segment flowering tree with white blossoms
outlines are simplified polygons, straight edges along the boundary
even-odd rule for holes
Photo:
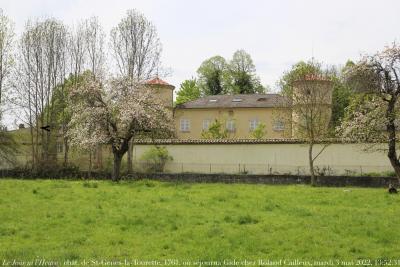
[[[339,130],[344,138],[364,143],[375,144],[386,142],[388,146],[387,155],[400,182],[400,163],[396,147],[399,115],[400,79],[400,47],[394,43],[393,45],[374,55],[365,57],[353,67],[349,69],[347,75],[349,81],[355,89],[367,96],[360,104],[354,105],[354,109],[350,112],[342,123]]]
[[[128,150],[130,140],[138,136],[161,137],[171,136],[173,134],[171,113],[154,96],[149,88],[142,84],[136,83],[133,84],[131,80],[118,78],[102,83],[97,80],[87,79],[71,92],[71,108],[73,112],[72,118],[68,128],[72,146],[83,148],[90,148],[100,144],[106,144],[111,145],[114,159],[112,177],[114,181],[118,181],[120,177],[120,169],[122,158]]]

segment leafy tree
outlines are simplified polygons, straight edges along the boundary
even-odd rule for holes
[[[139,83],[135,83],[129,79],[118,78],[103,83],[97,80],[89,79],[80,84],[78,88],[74,88],[71,94],[72,116],[68,129],[71,140],[71,144],[80,148],[90,148],[102,144],[106,144],[111,145],[114,160],[112,177],[114,181],[118,181],[120,177],[120,170],[122,158],[128,150],[131,140],[144,133],[162,135],[166,138],[173,134],[171,113],[163,106],[159,99],[155,99],[151,91]]]
[[[301,79],[308,75],[322,76],[327,75],[333,83],[332,96],[332,116],[330,122],[330,129],[332,130],[339,125],[344,116],[346,107],[349,105],[354,93],[351,87],[345,80],[344,74],[354,63],[349,60],[341,70],[334,67],[324,70],[322,70],[321,63],[309,61],[308,62],[300,61],[292,66],[291,70],[284,73],[283,77],[280,79],[279,84],[282,94],[289,96],[291,96],[293,87],[292,86],[293,82]]]
[[[209,127],[207,131],[203,131],[202,134],[202,138],[207,139],[226,139],[228,136],[228,132],[223,123],[216,119]]]
[[[181,83],[179,91],[177,92],[176,105],[178,105],[197,99],[200,97],[200,90],[198,86],[197,85],[196,79],[189,79],[191,80],[186,80],[182,83]]]
[[[14,32],[14,25],[12,21],[7,16],[3,14],[3,11],[0,7],[0,106],[4,97],[5,83],[10,74],[11,68],[13,64],[14,58],[13,52],[14,38],[15,33]]]
[[[266,129],[265,131],[266,125],[263,123],[259,123],[255,129],[251,132],[251,137],[256,139],[260,139],[264,138],[266,134]]]
[[[143,160],[148,164],[147,169],[147,171],[159,172],[163,172],[165,167],[165,165],[168,161],[172,161],[174,159],[173,158],[169,153],[166,147],[155,146],[144,152],[144,153],[141,158]]]
[[[285,73],[281,80],[282,90],[284,95],[292,100],[290,103],[284,103],[289,105],[293,112],[292,124],[296,137],[304,140],[308,145],[308,151],[309,167],[311,178],[311,185],[315,186],[316,184],[314,164],[316,160],[329,144],[325,139],[330,136],[329,125],[331,114],[326,106],[331,98],[331,90],[332,82],[327,70],[323,71],[320,64],[311,62],[307,63],[301,62],[294,65],[291,71]],[[315,145],[324,142],[321,149],[315,151]]]
[[[346,108],[350,105],[352,98],[354,98],[354,93],[351,88],[338,77],[335,76],[331,78],[333,82],[332,99],[332,107],[331,128],[333,129],[340,125],[341,120],[343,120],[345,113]]]
[[[45,112],[51,112],[50,116],[53,120],[52,126],[54,130],[62,133],[64,158],[63,163],[64,166],[68,165],[69,145],[69,137],[67,133],[68,129],[68,125],[71,120],[72,114],[73,113],[71,101],[71,93],[74,87],[75,89],[87,80],[85,79],[90,79],[93,77],[93,73],[88,70],[76,76],[72,74],[61,84],[57,86],[54,90],[52,97],[52,110],[46,107]],[[57,139],[59,137],[55,136],[53,138]],[[54,146],[56,141],[54,140]]]
[[[0,125],[0,162],[5,163],[8,165],[12,165],[15,163],[16,159],[16,154],[18,150],[18,145],[15,141],[13,137]],[[3,167],[5,166],[1,166],[2,165],[1,163],[0,166]]]
[[[0,7],[0,161],[10,163],[14,163],[16,148],[16,144],[12,137],[7,133],[5,127],[3,127],[1,123],[2,117],[2,109],[5,102],[4,99],[5,86],[10,74],[10,71],[13,64],[14,59],[13,55],[14,33],[14,24],[7,16],[3,14],[3,11]]]
[[[366,56],[362,59],[349,70],[347,74],[348,80],[357,91],[368,94],[372,97],[370,101],[365,101],[363,105],[356,106],[352,115],[345,120],[339,129],[343,137],[359,142],[376,144],[385,140],[388,146],[387,155],[399,181],[400,181],[400,162],[397,149],[397,136],[399,115],[400,79],[400,47],[394,43],[392,46],[388,47],[372,56]]]
[[[292,66],[290,70],[284,73],[282,77],[279,82],[279,84],[282,94],[289,96],[291,96],[292,92],[292,85],[295,81],[303,78],[306,76],[311,74],[318,75],[322,74],[321,65],[320,63],[315,63],[311,61],[306,62],[302,61],[300,61]]]
[[[160,60],[162,47],[155,25],[150,21],[141,13],[134,9],[132,10],[128,10],[126,14],[115,27],[112,28],[110,36],[112,55],[117,65],[119,73],[122,77],[126,77],[132,81],[138,81],[142,82],[152,78],[159,74],[161,62]],[[132,172],[132,153],[133,143],[130,141],[127,159],[128,172]]]
[[[230,92],[237,94],[246,94],[263,93],[266,89],[261,85],[259,77],[256,76],[256,71],[255,66],[249,54],[243,50],[239,50],[234,53],[233,57],[228,66],[229,72]]]
[[[340,135],[346,139],[348,139],[366,144],[364,148],[367,151],[372,150],[386,140],[385,121],[385,112],[383,100],[376,95],[363,93],[358,93],[352,99],[346,110],[344,117],[340,124],[336,129]],[[399,111],[399,106],[395,108]]]
[[[204,61],[201,65],[197,71],[199,78],[199,85],[202,95],[217,95],[226,93],[227,65],[226,61],[223,57],[219,56],[214,56]]]

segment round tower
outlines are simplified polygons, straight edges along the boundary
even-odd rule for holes
[[[151,80],[150,80],[145,83],[147,87],[151,88],[153,91],[154,97],[161,100],[163,104],[164,103],[165,107],[172,110],[173,108],[173,92],[175,88],[174,86],[164,81],[157,77]]]
[[[333,82],[329,79],[324,77],[313,75],[309,75],[302,79],[294,81],[292,85],[293,90],[292,95],[292,137],[297,138],[305,138],[311,129],[316,138],[318,138],[326,133],[328,129],[332,113],[332,100]]]

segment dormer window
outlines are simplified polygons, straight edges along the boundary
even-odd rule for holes
[[[259,98],[256,100],[262,102],[264,101],[267,101],[267,98],[263,97]]]
[[[242,99],[240,98],[235,98],[231,101],[234,102],[242,102]]]
[[[209,102],[215,103],[216,101],[217,103],[217,99],[210,99]]]

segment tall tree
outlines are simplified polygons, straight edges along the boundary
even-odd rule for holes
[[[157,75],[160,67],[160,58],[162,47],[157,32],[156,28],[153,23],[146,19],[143,14],[135,10],[128,10],[126,16],[120,21],[118,25],[111,30],[111,48],[113,53],[113,57],[117,65],[119,72],[122,77],[127,77],[133,81],[142,82]]]
[[[293,65],[290,71],[285,72],[279,82],[281,93],[288,96],[292,96],[293,82],[301,79],[310,74],[320,76],[329,76],[329,77],[333,84],[332,97],[332,117],[330,123],[330,130],[332,130],[339,125],[341,120],[344,116],[345,110],[349,104],[354,94],[349,84],[345,82],[344,74],[352,63],[351,61],[348,61],[344,67],[339,68],[332,66],[322,71],[322,63],[311,61],[300,61]]]
[[[343,123],[340,130],[344,138],[349,138],[358,142],[368,142],[374,144],[384,141],[388,144],[387,156],[400,182],[400,163],[397,148],[397,136],[399,116],[400,78],[400,45],[394,44],[371,56],[366,56],[362,59],[348,71],[348,80],[357,91],[365,94],[370,95],[369,101],[363,101],[357,106],[353,112]]]
[[[126,77],[132,82],[132,90],[137,82],[142,82],[155,76],[158,75],[160,65],[161,45],[156,28],[153,23],[146,19],[144,15],[135,10],[128,10],[126,16],[120,21],[118,25],[111,30],[111,47],[113,54],[113,58],[116,63],[121,77]],[[132,171],[132,144],[130,142],[128,152],[128,172]]]
[[[87,61],[89,69],[93,75],[94,79],[99,78],[104,75],[105,52],[104,49],[105,34],[103,29],[97,17],[91,17],[85,21],[85,40],[87,56]]]
[[[293,133],[296,137],[304,140],[308,145],[308,151],[309,169],[311,177],[311,185],[315,186],[316,184],[314,163],[328,145],[326,139],[330,136],[329,125],[331,117],[330,107],[332,99],[331,98],[333,84],[327,72],[322,70],[320,64],[311,62],[306,64],[302,63],[294,65],[291,71],[285,73],[281,81],[284,86],[283,93],[290,101],[283,104],[289,106],[293,114],[291,120]],[[315,151],[317,144],[322,144],[322,147]]]
[[[333,84],[332,101],[332,117],[330,126],[333,131],[337,126],[339,126],[345,115],[345,111],[350,104],[352,100],[355,96],[354,92],[350,85],[345,81],[345,75],[344,75],[347,71],[347,69],[351,67],[352,62],[348,61],[344,67],[338,70],[332,69],[330,72]]]
[[[228,70],[229,68],[230,88],[230,92],[238,94],[246,94],[263,93],[266,89],[261,85],[259,77],[256,75],[256,71],[255,66],[251,57],[246,51],[242,50],[237,50],[234,54],[232,59],[229,63]]]
[[[70,59],[70,70],[72,74],[76,77],[81,74],[84,70],[87,55],[86,52],[86,38],[85,23],[81,21],[75,26],[69,30],[68,37],[68,51]]]
[[[104,64],[105,60],[104,47],[104,41],[105,35],[101,25],[100,24],[97,17],[92,17],[85,21],[85,40],[87,56],[88,67],[93,79],[96,80],[96,79],[100,81],[104,79]],[[97,153],[97,163],[98,167],[102,167],[101,146],[98,146],[89,151],[89,169],[91,172],[92,166],[92,153]]]
[[[186,80],[182,83],[181,83],[179,91],[177,92],[177,96],[175,104],[178,105],[197,99],[200,97],[200,90],[198,86],[197,85],[196,79],[189,79],[191,80]]]
[[[0,7],[0,109],[3,102],[5,83],[10,73],[10,69],[13,63],[13,54],[14,30],[14,26],[11,20],[5,15],[4,15],[2,10]],[[0,110],[0,119],[1,117],[1,108]]]
[[[199,78],[199,85],[202,95],[217,95],[227,93],[226,83],[228,74],[227,71],[227,65],[226,61],[223,57],[219,56],[214,56],[204,61],[201,65],[197,71]]]
[[[137,83],[133,85],[131,79],[115,79],[105,84],[93,79],[88,79],[72,92],[73,113],[69,128],[69,132],[72,144],[81,147],[91,147],[101,144],[107,144],[111,145],[114,158],[113,172],[112,175],[114,181],[118,181],[120,177],[120,169],[122,158],[128,150],[130,141],[137,136],[145,132],[150,133],[154,132],[168,135],[173,133],[171,125],[173,125],[171,115],[158,100],[154,98],[150,90]]]
[[[26,25],[20,41],[18,66],[16,72],[17,77],[15,87],[15,92],[18,96],[17,103],[24,110],[27,117],[27,121],[31,129],[31,141],[33,158],[32,163],[34,167],[38,167],[38,163],[50,163],[56,160],[54,146],[50,145],[54,140],[56,131],[44,131],[39,128],[48,124],[53,129],[55,119],[53,111],[53,92],[57,85],[63,83],[65,71],[64,70],[66,57],[65,56],[65,50],[67,46],[67,32],[65,26],[59,21],[52,19],[47,19],[43,21],[29,21]]]
[[[13,163],[16,150],[16,145],[14,141],[2,125],[2,116],[3,106],[5,102],[4,99],[4,95],[7,82],[8,84],[8,79],[11,72],[11,68],[13,64],[14,56],[13,58],[14,30],[14,26],[12,22],[8,17],[4,15],[2,10],[0,7],[0,160],[4,162]]]

